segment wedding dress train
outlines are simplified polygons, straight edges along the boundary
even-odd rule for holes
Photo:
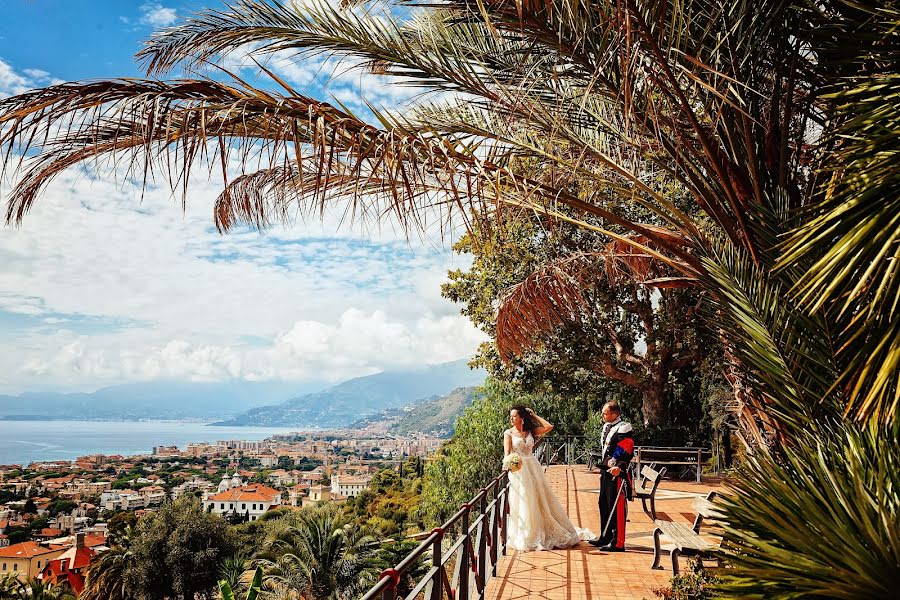
[[[542,550],[573,547],[581,541],[596,537],[591,531],[576,528],[569,519],[563,507],[551,488],[540,463],[533,453],[535,441],[530,433],[524,438],[513,430],[503,432],[512,438],[512,451],[521,457],[522,467],[519,471],[509,473],[509,507],[507,541],[508,547],[522,551]]]

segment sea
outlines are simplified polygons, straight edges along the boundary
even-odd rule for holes
[[[298,428],[256,427],[232,427],[210,426],[203,423],[172,421],[67,421],[57,420],[35,421],[0,421],[0,464],[27,464],[34,462],[57,460],[69,460],[89,454],[118,454],[123,455],[150,454],[154,446],[177,446],[183,450],[188,443],[214,442],[221,440],[261,440],[273,435],[294,432]]]

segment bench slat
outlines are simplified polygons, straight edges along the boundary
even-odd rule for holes
[[[672,540],[679,549],[690,549],[698,551],[709,551],[713,550],[717,547],[710,543],[694,532],[688,525],[666,521],[655,521],[655,525],[668,537]]]

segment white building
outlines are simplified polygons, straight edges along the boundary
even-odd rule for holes
[[[341,495],[347,497],[352,497],[359,496],[364,490],[368,488],[371,481],[371,477],[349,476],[336,473],[332,479],[331,494],[336,495]]]
[[[177,498],[184,494],[198,491],[203,492],[207,492],[213,488],[213,484],[205,479],[196,476],[181,484],[172,488],[172,492],[173,498]]]
[[[102,508],[108,511],[121,510],[134,510],[144,508],[148,505],[145,496],[134,490],[126,489],[127,490],[112,491],[101,494],[100,503]]]
[[[279,491],[261,484],[252,484],[231,488],[205,497],[203,503],[205,511],[222,515],[235,514],[243,516],[248,514],[251,521],[257,520],[263,514],[270,509],[281,505],[281,495]]]

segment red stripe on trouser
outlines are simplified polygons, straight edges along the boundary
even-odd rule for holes
[[[616,536],[615,547],[624,548],[625,540],[626,507],[625,497],[619,497],[615,508],[616,514]],[[623,481],[620,485],[624,485]]]

